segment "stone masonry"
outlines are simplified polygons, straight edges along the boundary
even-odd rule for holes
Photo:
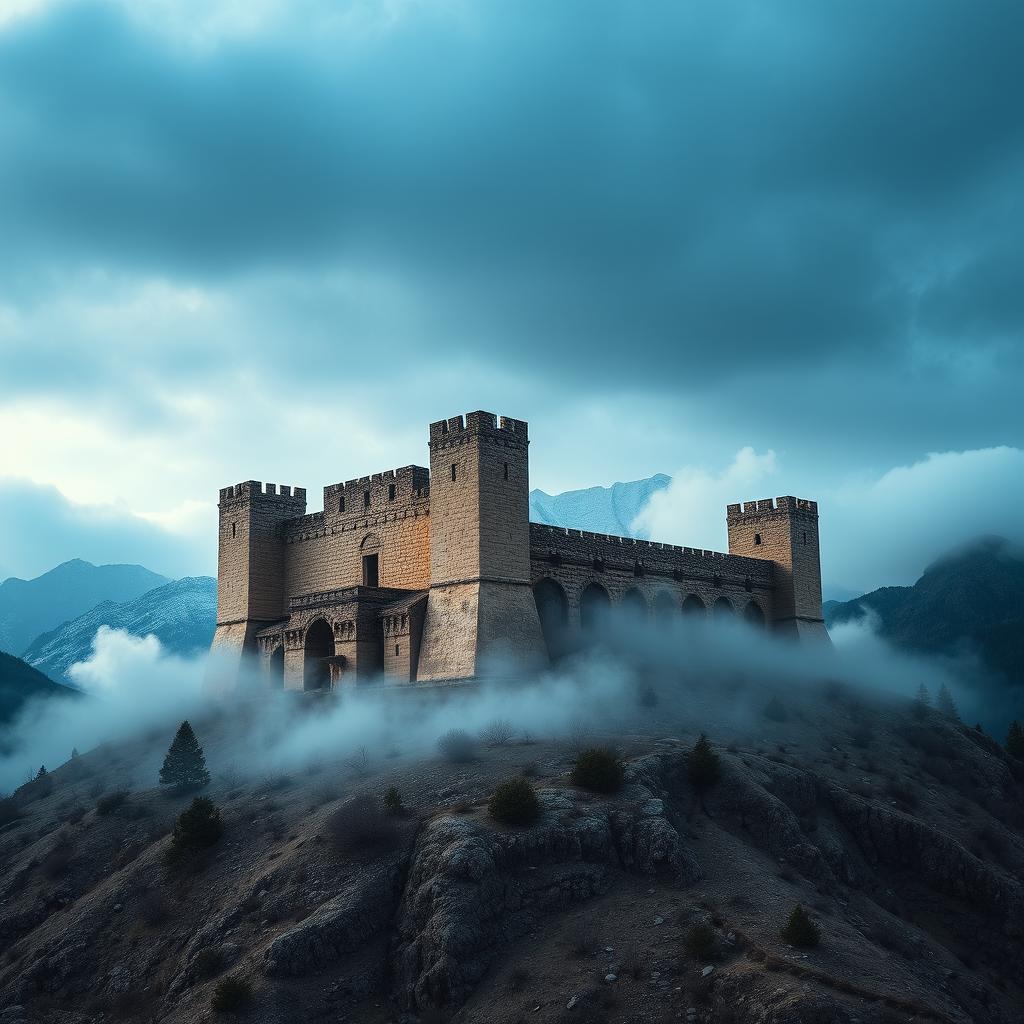
[[[586,643],[604,615],[617,609],[648,618],[742,616],[748,623],[804,637],[827,637],[822,619],[817,505],[789,496],[728,506],[729,554],[529,523],[528,426],[522,421],[479,411],[430,424],[430,468],[411,466],[324,487],[323,511],[305,515],[305,490],[250,481],[221,489],[219,509],[218,620],[213,645],[217,680],[223,687],[254,678],[260,685],[301,690],[335,689],[382,679],[399,683],[468,679],[500,666],[542,664]]]

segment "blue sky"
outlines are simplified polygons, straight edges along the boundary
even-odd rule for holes
[[[855,589],[911,578],[931,556],[972,532],[1021,530],[1024,331],[1024,61],[1024,8],[1019,3],[885,2],[446,2],[54,3],[19,0],[0,5],[0,432],[0,574],[31,575],[68,556],[141,561],[167,574],[211,571],[216,488],[249,477],[309,487],[425,459],[427,421],[481,407],[531,420],[533,482],[549,492],[666,472],[685,482],[645,520],[659,535],[720,548],[725,540],[719,501],[793,492],[822,499],[827,578]]]

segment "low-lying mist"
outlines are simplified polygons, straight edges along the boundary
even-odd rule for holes
[[[898,653],[877,637],[866,620],[835,629],[832,643],[796,643],[732,622],[654,624],[611,618],[601,630],[599,641],[542,672],[522,673],[496,659],[479,683],[430,688],[363,686],[324,696],[267,691],[254,673],[232,697],[211,698],[202,694],[206,658],[186,660],[166,654],[154,636],[140,638],[104,627],[98,631],[90,658],[72,667],[72,676],[88,697],[75,701],[40,700],[27,705],[6,736],[8,750],[0,760],[0,790],[12,790],[45,765],[52,769],[67,760],[74,746],[82,753],[100,744],[147,738],[154,758],[162,756],[173,730],[183,718],[210,722],[217,740],[206,748],[212,771],[226,766],[250,776],[292,770],[320,759],[425,755],[435,752],[438,736],[455,727],[476,734],[498,719],[508,722],[518,735],[542,739],[588,734],[611,738],[635,732],[668,736],[707,731],[716,739],[733,738],[762,727],[765,704],[774,696],[804,708],[822,707],[839,686],[881,706],[910,698],[923,683],[934,695],[943,684],[954,694],[964,720],[986,722],[980,665],[970,659],[925,658]]]

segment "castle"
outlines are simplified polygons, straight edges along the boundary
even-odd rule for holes
[[[528,423],[479,411],[430,424],[430,468],[411,466],[324,487],[323,511],[306,515],[305,489],[248,481],[219,491],[218,603],[214,650],[232,672],[251,659],[268,686],[299,690],[337,689],[383,676],[398,683],[467,679],[478,674],[489,655],[502,654],[523,663],[545,662],[570,650],[585,638],[606,609],[620,608],[656,618],[738,615],[752,624],[801,636],[827,636],[822,618],[817,503],[787,496],[727,506],[728,554],[529,523]]]

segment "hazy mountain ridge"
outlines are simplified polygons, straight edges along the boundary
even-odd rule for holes
[[[154,634],[169,653],[189,655],[208,648],[212,639],[216,618],[216,580],[210,577],[187,577],[155,588],[130,601],[120,602],[106,601],[37,638],[25,652],[25,661],[55,680],[68,681],[67,671],[72,665],[89,657],[97,630],[104,625],[140,636]]]
[[[653,494],[667,487],[672,479],[664,474],[656,474],[652,477],[626,482],[617,482],[609,487],[598,486],[551,495],[539,489],[530,492],[530,518],[532,522],[622,536],[632,536],[631,525]]]
[[[989,667],[1000,672],[1016,684],[1024,685],[1024,551],[1004,538],[986,536],[935,561],[912,587],[884,587],[847,602],[827,602],[823,610],[829,627],[871,616],[879,634],[899,647],[931,653],[952,653],[965,649],[976,650]]]
[[[136,564],[95,565],[81,559],[74,559],[63,563],[43,574],[30,580],[11,577],[0,583],[0,650],[20,656],[36,637],[85,612],[104,601],[122,602],[131,600],[154,588],[169,582],[167,578]]]
[[[54,681],[19,658],[0,651],[0,725],[11,721],[26,701],[41,697],[64,697],[76,695],[77,692]]]

